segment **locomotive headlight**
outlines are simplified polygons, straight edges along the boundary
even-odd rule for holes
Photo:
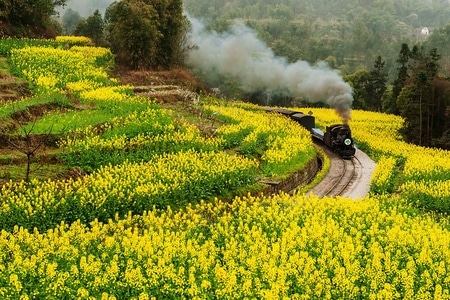
[[[352,142],[351,139],[347,138],[344,140],[344,144],[347,146],[351,145]]]

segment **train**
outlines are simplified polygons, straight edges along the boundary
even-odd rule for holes
[[[346,124],[336,124],[326,127],[325,132],[315,126],[315,117],[310,114],[304,114],[304,113],[287,109],[270,107],[264,109],[268,112],[275,112],[286,116],[299,124],[308,130],[311,134],[313,139],[320,141],[327,147],[344,159],[350,159],[355,156],[356,150],[350,127]]]

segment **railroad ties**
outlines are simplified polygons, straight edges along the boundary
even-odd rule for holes
[[[322,197],[326,196],[331,197],[340,196],[349,197],[354,199],[364,197],[367,195],[370,187],[370,180],[375,164],[368,159],[364,153],[357,149],[357,155],[356,155],[350,159],[344,159],[327,148],[323,148],[323,149],[331,160],[331,166],[329,171],[325,178],[317,185],[312,190],[307,193],[307,195],[313,194]]]

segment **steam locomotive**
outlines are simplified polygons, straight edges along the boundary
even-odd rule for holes
[[[301,112],[293,111],[287,109],[275,108],[264,108],[268,112],[275,112],[286,116],[295,121],[310,131],[313,138],[320,141],[343,158],[347,159],[351,158],[355,155],[356,151],[353,139],[352,140],[350,127],[346,124],[336,124],[329,126],[327,126],[325,132],[315,127],[315,118],[311,115],[306,115]]]

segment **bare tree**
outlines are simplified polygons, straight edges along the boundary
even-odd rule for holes
[[[21,138],[19,138],[15,141],[9,137],[8,142],[13,148],[26,155],[27,159],[26,163],[25,182],[29,182],[30,178],[31,171],[31,166],[33,158],[37,152],[45,143],[45,141],[49,139],[51,133],[52,127],[44,136],[44,138],[40,139],[33,138],[34,134],[33,134],[36,124],[37,118],[34,118],[32,125],[27,128],[19,119],[18,117],[12,117],[17,124],[20,129],[21,133]]]

